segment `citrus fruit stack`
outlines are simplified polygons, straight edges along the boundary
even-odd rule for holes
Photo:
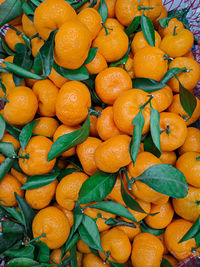
[[[8,24],[8,31],[1,38],[0,55],[4,59],[0,69],[0,97],[4,105],[0,113],[0,213],[2,225],[2,233],[0,237],[0,254],[8,266],[68,266],[77,267],[123,266],[146,267],[173,266],[193,255],[199,255],[200,235],[200,131],[194,124],[200,117],[200,101],[194,94],[194,89],[200,78],[200,68],[191,51],[194,41],[193,35],[181,20],[181,13],[169,14],[160,0],[151,1],[123,0],[77,1],[54,0],[14,2],[6,0],[0,4],[0,25]]]

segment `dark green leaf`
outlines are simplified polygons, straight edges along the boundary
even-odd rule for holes
[[[27,17],[28,15],[29,19],[33,21],[34,10],[32,8],[27,2],[24,2],[22,6],[23,11],[26,15]]]
[[[108,260],[111,266],[112,267],[125,267],[125,265],[118,263],[110,262],[112,261]]]
[[[40,120],[36,120],[32,121],[25,125],[21,131],[19,137],[19,141],[21,146],[22,154],[24,150],[30,139],[32,135],[32,133],[35,127],[39,121]]]
[[[163,83],[167,83],[171,78],[175,77],[178,73],[185,72],[187,70],[184,66],[183,68],[173,68],[168,70],[165,74],[161,81]]]
[[[23,220],[21,214],[18,210],[14,208],[6,207],[0,204],[0,209],[5,211],[8,215],[8,217],[10,217],[17,220],[19,223],[23,224]]]
[[[27,49],[25,44],[21,43],[17,43],[15,46],[15,49],[18,54],[22,54],[22,55],[27,52]],[[15,55],[16,57],[16,54]]]
[[[83,204],[86,204],[91,202],[92,201],[100,201],[104,199],[112,190],[115,184],[117,176],[117,173],[107,173],[102,171],[98,171],[100,172],[95,173],[84,182],[79,192],[79,196],[78,201]]]
[[[160,267],[172,267],[172,266],[169,262],[168,260],[163,257],[162,260]]]
[[[187,182],[182,172],[172,166],[168,164],[158,164],[149,168],[145,171],[139,176],[136,179],[146,184],[153,189],[158,192],[172,197],[175,198],[183,198],[187,195],[188,191],[188,187]]]
[[[35,73],[39,75],[42,75],[43,70],[42,69],[42,63],[41,54],[39,53],[38,52],[35,58],[34,57],[34,62],[32,68]]]
[[[83,142],[88,138],[90,131],[90,122],[89,115],[83,124],[82,127],[77,130],[73,132],[59,137],[52,146],[50,152],[49,150],[47,161],[49,161],[59,156],[64,152],[75,146],[82,143]]]
[[[89,79],[89,74],[87,70],[83,64],[79,69],[76,69],[74,70],[68,69],[61,67],[54,62],[53,65],[53,67],[56,71],[57,72],[62,76],[70,80],[74,80],[81,81]]]
[[[164,233],[165,231],[165,229],[155,229],[151,228],[142,221],[139,225],[140,228],[142,232],[145,232],[150,233],[156,236],[158,236]]]
[[[39,265],[39,263],[34,260],[27,258],[16,258],[11,260],[7,263],[6,263],[5,267],[30,267]]]
[[[80,236],[83,241],[84,242],[89,246],[100,251],[104,251],[103,250],[101,246],[100,236],[98,228],[96,224],[92,218],[86,215],[83,215],[83,219],[81,224],[78,229]]]
[[[93,47],[91,48],[90,48],[87,59],[85,60],[84,65],[89,63],[95,58],[98,48],[97,47]]]
[[[106,220],[105,223],[106,225],[113,226],[126,226],[134,228],[136,228],[135,224],[133,223],[128,222],[120,220],[114,218],[110,218]]]
[[[159,156],[160,158],[161,153],[160,136],[160,116],[159,112],[155,109],[154,109],[152,105],[150,103],[151,108],[150,125],[150,129],[152,140],[155,146],[158,150],[160,152]]]
[[[152,139],[152,136],[149,134],[144,140],[144,151],[149,152],[153,154],[157,157],[159,158],[161,154],[160,152],[155,145]]]
[[[1,44],[5,52],[10,56],[14,56],[15,54],[16,53],[12,51],[8,46],[5,41],[3,36],[1,36]]]
[[[0,253],[2,253],[13,246],[17,241],[19,236],[20,237],[21,237],[20,235],[16,236],[17,235],[9,235],[11,236],[6,235],[5,238],[3,234],[1,234],[0,237]]]
[[[0,116],[0,140],[1,140],[3,136],[5,131],[6,125],[5,121],[1,113]]]
[[[77,256],[76,245],[74,245],[71,250],[71,261],[70,262],[71,266],[76,267],[78,267]]]
[[[93,0],[89,6],[88,7],[88,8],[92,8],[93,7],[97,4],[97,0]]]
[[[78,170],[74,168],[69,168],[67,169],[61,170],[60,175],[59,173],[58,179],[59,181],[64,177]]]
[[[6,122],[6,129],[15,139],[19,140],[19,136],[21,131],[17,128],[13,126]]]
[[[22,198],[15,192],[15,196],[19,207],[22,215],[23,220],[23,224],[25,227],[26,232],[30,238],[31,236],[32,238],[32,223],[35,215],[32,209],[24,199]]]
[[[22,8],[22,4],[20,0],[5,0],[0,6],[0,27],[1,27],[5,24],[19,16],[20,16]]]
[[[77,205],[74,209],[73,211],[74,219],[73,231],[75,232],[78,228],[82,221],[83,217],[83,213],[81,208],[79,208],[81,207]]]
[[[191,117],[195,109],[197,104],[197,100],[193,93],[188,90],[179,82],[180,99],[181,104],[186,113]]]
[[[90,92],[92,100],[92,103],[96,104],[98,107],[98,105],[102,106],[104,104],[102,100],[100,99],[96,93],[95,88],[95,83],[94,79],[88,79],[82,82],[84,82],[84,83],[88,88]]]
[[[4,252],[4,255],[9,257],[12,258],[18,258],[25,257],[33,260],[34,258],[34,250],[35,250],[34,246],[30,245],[27,246],[20,249],[10,249]]]
[[[65,244],[64,249],[65,247],[64,251],[64,254],[66,254],[77,242],[80,238],[80,235],[77,233],[73,235],[74,236],[69,237]]]
[[[78,0],[77,2],[75,1],[67,0],[67,2],[69,2],[75,10],[76,10],[81,7],[81,6],[87,2],[89,2],[87,0],[83,0],[79,2]]]
[[[155,46],[155,33],[154,29],[153,24],[150,19],[143,14],[141,18],[141,25],[142,31],[146,40],[151,46]]]
[[[166,17],[164,18],[159,20],[159,22],[162,28],[167,28],[168,24],[171,19],[171,18]]]
[[[194,238],[198,248],[200,247],[200,233],[198,233]]]
[[[24,232],[24,227],[21,225],[17,223],[10,221],[4,221],[1,223],[2,227],[2,231],[4,235],[7,234],[23,234]]]
[[[110,64],[109,67],[117,67],[121,65],[126,63],[128,59],[128,54],[126,53],[121,59],[117,61]]]
[[[69,266],[71,259],[71,255],[69,256],[63,260],[62,266]]]
[[[7,158],[1,163],[0,168],[0,182],[9,171],[12,166],[12,165],[14,161],[14,159],[12,158]]]
[[[133,136],[130,143],[129,150],[129,151],[133,164],[135,163],[138,153],[141,141],[143,127],[144,127],[145,120],[141,110],[139,112],[132,121],[132,123],[134,126],[133,132]]]
[[[142,90],[146,92],[152,92],[157,91],[165,87],[166,85],[165,83],[156,81],[152,79],[144,78],[134,78],[132,81],[133,88],[141,89]]]
[[[125,32],[128,36],[136,31],[140,23],[141,16],[135,16],[131,23],[129,25],[126,29]]]
[[[98,11],[101,16],[103,24],[104,22],[105,24],[106,18],[107,20],[108,10],[105,0],[100,0],[99,8]]]
[[[197,220],[196,220],[192,226],[182,238],[178,243],[181,243],[195,237],[200,231],[200,215]]]
[[[16,153],[14,147],[12,143],[4,142],[0,142],[0,153],[2,153],[5,157],[14,158],[18,155]]]
[[[50,254],[50,250],[46,244],[41,241],[37,241],[39,242],[35,242],[34,245],[36,246],[37,254],[37,261],[41,263],[45,263],[48,262]]]
[[[124,217],[134,222],[137,222],[135,218],[133,216],[129,211],[129,210],[122,205],[118,203],[110,201],[103,201],[89,206],[88,207],[102,210],[119,216]]]

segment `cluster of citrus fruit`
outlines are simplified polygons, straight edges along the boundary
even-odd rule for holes
[[[200,130],[194,126],[200,115],[200,102],[194,95],[193,91],[200,78],[200,68],[191,51],[195,37],[181,20],[182,16],[181,12],[170,14],[162,4],[162,0],[103,0],[97,1],[43,0],[3,0],[0,6],[0,26],[9,22],[5,36],[1,35],[0,56],[4,59],[0,69],[0,98],[3,104],[0,114],[0,213],[2,231],[0,238],[0,258],[6,262],[6,266],[59,266],[84,267],[123,266],[146,267],[175,266],[186,258],[200,253]]]

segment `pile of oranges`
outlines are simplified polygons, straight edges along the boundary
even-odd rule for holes
[[[194,94],[194,89],[200,78],[200,68],[191,51],[194,41],[193,35],[177,17],[170,17],[161,0],[118,0],[84,1],[46,0],[44,1],[24,1],[23,6],[14,7],[20,9],[21,15],[9,21],[8,29],[3,40],[3,62],[0,68],[0,98],[4,105],[0,113],[0,214],[2,225],[2,233],[0,237],[0,258],[6,262],[6,266],[25,266],[118,267],[122,266],[145,267],[174,266],[191,256],[200,254],[200,130],[193,124],[200,118],[200,101]],[[1,1],[0,10],[5,10],[9,0]]]

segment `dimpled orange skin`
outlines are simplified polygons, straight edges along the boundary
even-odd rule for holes
[[[56,200],[59,205],[69,210],[73,210],[74,206],[75,206],[75,202],[78,198],[79,191],[81,187],[84,182],[88,177],[87,175],[81,172],[75,172],[71,174],[64,177],[60,182],[57,187],[56,192]]]
[[[200,207],[199,203],[200,199],[200,188],[192,187],[194,186],[189,186],[189,188],[188,193],[186,197],[182,199],[172,199],[174,209],[177,214],[184,219],[189,221],[194,222],[197,220],[200,215]]]
[[[85,254],[83,258],[83,267],[110,267],[110,264],[106,263],[104,263],[104,261],[102,259],[95,255],[91,253],[87,253],[89,254]]]
[[[108,66],[106,61],[104,57],[97,51],[97,52],[93,60],[87,64],[85,64],[86,69],[88,70],[89,74],[97,74],[102,71],[106,69]]]
[[[97,148],[95,152],[95,160],[97,167],[101,170],[105,172],[113,173],[117,172],[120,168],[125,166],[129,164],[131,160],[129,153],[129,146],[131,139],[128,135],[117,135],[101,143]]]
[[[105,252],[110,251],[110,253],[109,260],[113,262],[122,263],[122,264],[128,261],[129,257],[131,253],[131,244],[126,234],[122,231],[116,228],[113,228],[109,230],[101,233],[101,243],[102,247]],[[106,257],[103,252],[99,251],[100,256],[104,261],[106,258]]]
[[[126,205],[123,200],[121,193],[121,181],[119,176],[118,176],[114,187],[113,188],[111,192],[106,198],[108,200],[109,200],[119,203],[124,206],[126,206]]]
[[[200,130],[198,128],[192,127],[188,127],[187,130],[187,135],[184,144],[178,149],[179,155],[181,155],[187,152],[196,152],[200,153],[200,141],[199,143],[200,137]]]
[[[91,45],[92,39],[91,34],[87,27],[82,23],[78,20],[70,20],[63,24],[59,29],[55,36],[55,40],[54,57],[56,63],[62,67],[70,69],[75,69],[79,68],[83,64],[87,57]]]
[[[55,143],[58,138],[63,135],[71,133],[79,129],[81,127],[79,126],[75,126],[71,127],[63,124],[59,126],[56,130],[53,137],[53,142]],[[77,148],[73,147],[72,148],[66,151],[62,154],[62,156],[67,157],[69,157],[75,155],[76,149]]]
[[[132,185],[132,189],[131,193],[136,197],[144,201],[151,202],[155,204],[163,204],[167,202],[169,198],[169,197],[163,194],[157,192],[145,184],[139,181],[135,181]],[[130,176],[135,178],[142,174],[143,172],[152,166],[159,164],[163,164],[162,163],[157,157],[152,154],[148,152],[142,152],[138,154],[134,167],[132,161],[128,166],[127,170]]]
[[[69,126],[73,126],[77,125],[85,120],[88,114],[88,109],[91,105],[91,96],[89,90],[86,85],[78,81],[71,81],[66,83],[61,87],[56,102],[56,114],[59,120],[63,123]]]
[[[91,253],[90,247],[81,239],[79,239],[77,243],[77,248],[80,253],[86,254]]]
[[[187,72],[182,72],[178,74],[177,75],[178,78],[183,85],[186,89],[191,90],[196,86],[200,78],[200,67],[199,65],[194,59],[186,57],[178,57],[171,61],[169,65],[169,69],[176,68],[176,67],[180,68],[184,68],[184,66],[187,70]],[[171,78],[167,83],[172,89],[175,92],[179,92],[179,82],[175,79],[177,78]]]
[[[39,111],[38,109],[39,114],[43,116],[47,116],[51,117],[55,116],[56,110],[55,111],[56,99],[58,95],[59,91],[59,90],[51,81],[47,79],[48,80],[43,80],[35,82],[33,86],[33,91],[37,97],[38,99],[39,107]]]
[[[128,237],[131,242],[132,242],[136,235],[139,235],[137,234],[141,233],[141,231],[138,224],[136,223],[134,223],[136,227],[136,228],[131,227],[127,226],[117,226],[117,228],[125,233]]]
[[[200,188],[200,153],[194,152],[187,152],[185,153],[179,157],[176,163],[176,168],[180,170],[184,175],[188,183],[196,187]]]
[[[191,252],[192,248],[196,248],[197,246],[195,241],[194,238],[188,240],[184,242],[178,243],[182,238],[188,231],[192,226],[192,223],[188,221],[181,219],[176,219],[166,228],[164,236],[165,236],[165,242],[169,251],[175,258],[179,260],[183,260],[188,257],[195,254]]]
[[[99,170],[96,165],[94,158],[95,151],[96,149],[102,142],[100,139],[93,137],[88,137],[85,141],[77,146],[76,152],[79,159],[83,168],[84,172],[88,174],[88,175],[92,175],[98,171]]]
[[[162,79],[168,68],[168,64],[166,59],[165,61],[164,57],[165,53],[159,48],[149,46],[151,47],[146,47],[140,50],[134,55],[133,62],[133,69],[135,77],[140,77],[153,79],[157,81],[159,81]]]
[[[59,209],[64,213],[68,220],[70,225],[70,227],[72,227],[74,223],[74,217],[73,212],[66,209],[59,205],[55,202],[53,205],[55,207]]]
[[[55,249],[61,247],[66,241],[69,235],[70,231],[70,226],[68,220],[62,211],[61,211],[55,207],[47,207],[47,208],[40,210],[34,218],[32,226],[33,236],[35,238],[39,236],[44,233],[47,236],[40,239],[43,242],[51,249]]]
[[[180,101],[180,94],[176,94],[175,96],[174,94],[173,100],[171,104],[168,109],[168,111],[178,115],[182,117],[184,120],[186,125],[190,125],[198,120],[200,115],[200,101],[196,96],[197,103],[196,107],[191,117],[189,117],[189,116],[183,108]]]
[[[1,142],[7,142],[13,144],[15,150],[18,150],[16,149],[20,148],[20,144],[18,140],[13,136],[7,132],[5,132],[3,138],[2,137]]]
[[[163,162],[161,163],[170,164],[174,166],[176,163],[177,157],[175,152],[171,151],[167,152],[162,152],[160,157],[159,159]]]
[[[44,42],[43,40],[37,37],[35,39],[34,37],[31,41],[31,45],[33,58],[34,56],[35,58],[37,54],[42,46],[43,46]]]
[[[13,91],[8,97],[8,101],[9,101],[5,106],[3,110],[3,115],[5,120],[9,123],[15,125],[20,125],[18,126],[24,125],[33,120],[34,117],[36,113],[38,106],[38,102],[36,97],[34,93],[30,88],[21,86],[20,87],[16,87]]]
[[[96,124],[97,126],[97,119],[99,118],[94,115],[89,115],[90,123],[90,136],[92,136],[97,137],[98,135],[97,129]],[[97,111],[101,111],[100,112],[102,111],[102,107],[97,106],[93,108]]]
[[[173,100],[173,96],[172,89],[168,86],[165,87],[157,91],[150,93],[152,94],[157,105],[157,109],[160,113],[161,112],[165,110],[169,107]]]
[[[95,38],[101,29],[102,27],[102,23],[101,25],[102,20],[100,15],[98,11],[96,9],[92,8],[88,8],[83,10],[77,15],[77,19],[87,27],[91,34],[92,38],[92,40],[95,39]]]
[[[118,129],[123,132],[127,134],[132,135],[134,126],[133,127],[132,121],[139,112],[139,108],[149,100],[149,94],[141,90],[137,89],[131,89],[120,94],[119,96],[114,103],[113,108],[113,113],[114,121]],[[142,134],[144,134],[148,132],[150,127],[150,116],[151,112],[150,105],[149,103],[148,105],[146,105],[142,112],[144,116],[145,121],[143,129]],[[152,106],[156,109],[157,109],[156,103],[154,99],[152,99],[151,102]]]
[[[156,213],[158,212],[159,213],[153,216],[148,215],[145,219],[146,224],[152,228],[157,229],[162,229],[168,226],[171,222],[173,218],[174,212],[174,211],[170,202],[168,200],[168,202],[162,205],[158,205],[152,204],[151,209],[151,214]]]
[[[127,91],[127,90],[132,88],[132,82],[130,77],[127,72],[123,69],[118,67],[109,67],[98,74],[95,80],[95,89],[97,94],[101,99],[104,103],[111,105],[112,105],[117,98],[122,92]]]
[[[173,151],[183,145],[185,141],[187,134],[187,128],[184,120],[178,115],[174,113],[170,112],[164,112],[160,113],[160,131],[163,131],[169,127],[169,134],[165,131],[160,134],[160,138],[161,150],[164,151]]]
[[[16,51],[15,49],[15,45],[18,43],[21,43],[25,45],[25,43],[22,37],[20,36],[22,35],[17,35],[17,32],[14,30],[10,28],[9,28],[5,35],[5,41],[8,46],[11,50]],[[16,28],[16,29],[22,33],[24,33],[23,30],[22,26],[20,25],[14,27]]]
[[[11,168],[11,173],[22,185],[26,183],[25,182],[27,181],[27,175],[24,174],[15,170],[14,168]]]
[[[72,8],[70,4],[63,0],[45,0],[47,1],[41,3],[36,9],[34,13],[34,24],[40,36],[45,40],[47,39],[52,31],[57,29],[61,27],[65,22],[72,19],[76,17],[76,13],[74,9]]]
[[[11,73],[2,73],[4,72],[0,73],[0,78],[2,79],[2,83],[6,88],[6,99],[10,93],[16,88],[15,84],[13,80],[13,74]],[[0,97],[3,97],[4,95],[4,93],[1,87],[0,90]],[[22,80],[21,86],[25,86],[25,82],[23,81]]]
[[[159,24],[158,31],[160,35],[162,38],[166,35],[170,33],[173,34],[174,28],[176,26],[177,26],[176,30],[179,30],[184,29],[183,23],[176,18],[171,18],[169,22],[167,27],[166,28],[162,28],[160,24],[159,22]]]
[[[142,31],[140,31],[135,34],[131,44],[131,49],[133,53],[134,54],[141,49],[145,47],[149,47],[150,46],[148,42],[146,40]],[[161,38],[158,32],[156,30],[155,33],[155,47],[159,47],[161,40]]]
[[[24,33],[29,37],[33,36],[33,35],[37,34],[37,31],[33,23],[26,15],[27,14],[23,14],[22,17],[22,25]]]
[[[108,28],[112,29],[116,27],[118,27],[122,29],[123,30],[126,28],[115,18],[107,18],[105,22],[105,26]]]
[[[33,133],[33,134],[45,136],[51,138],[52,138],[55,132],[59,125],[58,121],[56,119],[49,117],[39,117],[38,119],[37,117],[38,122],[34,128]]]
[[[50,75],[47,77],[59,88],[60,88],[69,80],[65,78],[58,73],[56,72],[54,68],[52,68]]]
[[[37,175],[46,174],[50,172],[53,168],[55,164],[56,160],[57,159],[54,159],[48,162],[47,159],[48,154],[52,146],[53,142],[47,138],[43,136],[35,136],[30,139],[30,140],[27,145],[22,154],[24,157],[27,153],[29,155],[29,159],[25,159],[19,158],[19,164],[24,173],[30,176]],[[21,155],[21,150],[20,148],[19,155]]]
[[[108,12],[108,18],[114,18],[115,16],[115,7],[117,0],[105,0],[106,6],[107,4]]]
[[[6,174],[3,178],[0,183],[0,204],[7,207],[12,207],[17,205],[17,202],[14,193],[16,192],[19,196],[24,197],[24,190],[23,190],[19,188],[23,185],[12,175],[8,174]]]
[[[160,267],[160,266],[162,259],[164,248],[162,243],[157,237],[150,233],[140,233],[135,237],[133,242],[132,249],[131,260],[134,267],[149,267],[151,266],[156,267]]]
[[[55,193],[57,184],[58,183],[57,180],[55,180],[51,183],[46,185],[39,188],[35,189],[26,190],[25,197],[26,200],[30,207],[37,210],[40,210],[48,206],[52,199]]]
[[[109,34],[107,36],[105,30],[106,29],[102,29],[94,40],[92,46],[94,47],[98,47],[98,51],[104,56],[107,62],[111,62],[116,61],[120,59],[124,56],[128,49],[128,37],[124,31],[118,27],[113,27],[112,31],[108,29]]]

